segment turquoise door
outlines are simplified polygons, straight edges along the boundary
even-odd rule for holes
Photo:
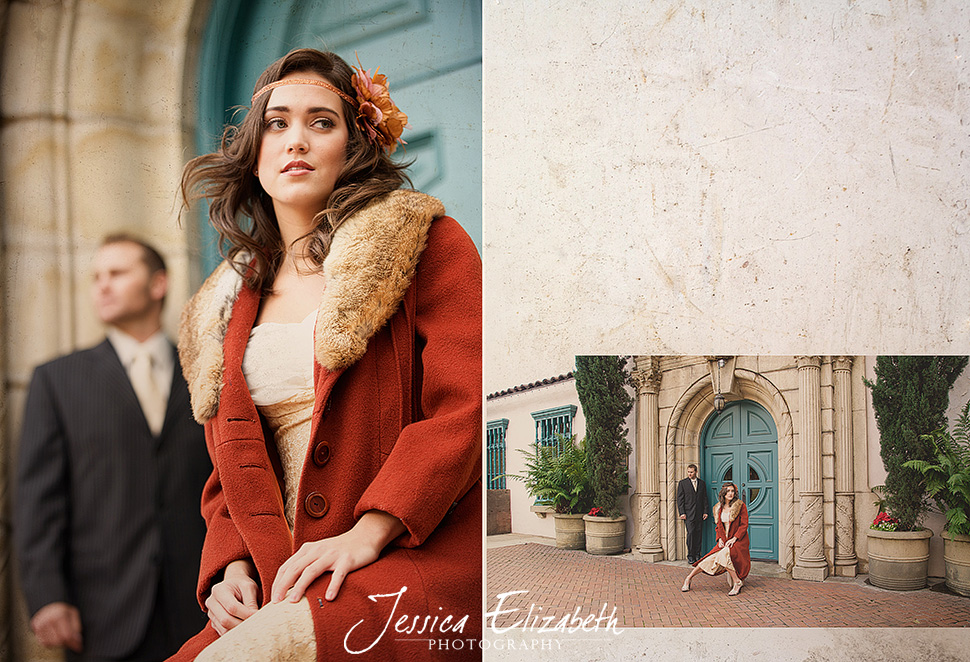
[[[356,67],[358,54],[363,67],[386,74],[395,103],[408,115],[411,129],[405,131],[406,150],[398,149],[393,157],[415,161],[408,172],[415,188],[440,198],[449,214],[461,224],[481,249],[481,183],[482,101],[481,0],[223,0],[213,0],[205,32],[199,66],[199,115],[196,127],[196,148],[200,154],[216,150],[224,125],[232,121],[235,107],[248,107],[256,78],[267,65],[293,48],[308,47],[334,51]],[[203,273],[209,273],[219,262],[214,233],[203,216],[200,220]]]
[[[715,504],[721,486],[727,481],[737,485],[749,512],[749,526],[748,530],[751,559],[778,561],[778,531],[777,430],[771,417],[763,407],[751,401],[732,402],[719,414],[714,414],[705,424],[701,438],[702,458],[701,475],[708,487],[711,506]],[[704,531],[704,552],[715,545],[714,524],[710,517]]]

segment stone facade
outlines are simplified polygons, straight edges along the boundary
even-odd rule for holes
[[[771,416],[779,433],[777,458],[779,561],[795,578],[819,580],[833,574],[850,576],[865,570],[864,532],[875,511],[868,484],[866,390],[863,382],[865,359],[845,357],[637,357],[634,378],[638,384],[637,440],[642,456],[655,455],[657,463],[640,471],[655,471],[659,477],[659,499],[652,498],[648,481],[639,481],[633,502],[655,504],[655,511],[638,517],[639,524],[659,519],[660,545],[664,559],[686,559],[685,534],[677,519],[675,499],[677,482],[686,474],[687,463],[700,464],[702,426],[715,412],[715,394],[720,393],[728,403],[744,399],[761,405]],[[656,549],[638,546],[636,552],[648,560],[658,560]],[[645,367],[655,376],[648,382],[637,376]],[[634,533],[646,539],[655,535],[648,525],[645,531]]]

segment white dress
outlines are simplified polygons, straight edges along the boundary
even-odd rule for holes
[[[729,569],[734,572],[734,568],[730,553],[730,548],[726,545],[716,553],[708,555],[698,563],[697,567],[707,574],[712,575],[720,574]],[[728,530],[730,522],[730,509],[722,507],[720,517],[725,531]]]

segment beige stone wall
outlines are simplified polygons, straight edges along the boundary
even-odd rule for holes
[[[867,537],[866,532],[877,511],[874,496],[871,491],[872,483],[871,475],[874,469],[882,469],[881,461],[877,466],[870,461],[868,450],[871,438],[879,433],[875,430],[874,421],[870,426],[869,413],[871,409],[870,393],[863,381],[867,376],[868,357],[855,357],[852,368],[852,409],[855,498],[856,517],[855,538],[855,546],[859,561],[859,572],[868,573],[868,562],[866,554]],[[942,575],[942,548],[938,559],[941,566],[939,575]]]
[[[3,471],[0,510],[9,512],[9,479],[26,389],[34,366],[59,354],[97,342],[102,332],[89,303],[89,263],[102,235],[120,230],[135,232],[158,246],[169,264],[171,288],[164,320],[167,331],[174,333],[180,308],[198,281],[195,220],[189,216],[178,226],[180,204],[175,194],[182,165],[193,154],[194,64],[209,3],[205,0],[24,0],[3,3],[0,63],[0,229],[2,233],[0,305],[2,324],[3,418],[0,433],[0,461]],[[27,633],[24,612],[10,569],[8,527],[3,527],[0,540],[0,660],[52,660]]]

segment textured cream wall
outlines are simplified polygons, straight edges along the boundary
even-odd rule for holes
[[[574,2],[492,0],[485,3],[485,253],[488,315],[486,389],[493,390],[558,370],[564,356],[580,353],[747,354],[962,352],[970,345],[970,317],[959,303],[969,297],[967,192],[970,188],[968,37],[970,5],[958,1],[836,0],[761,3],[677,2]]]

